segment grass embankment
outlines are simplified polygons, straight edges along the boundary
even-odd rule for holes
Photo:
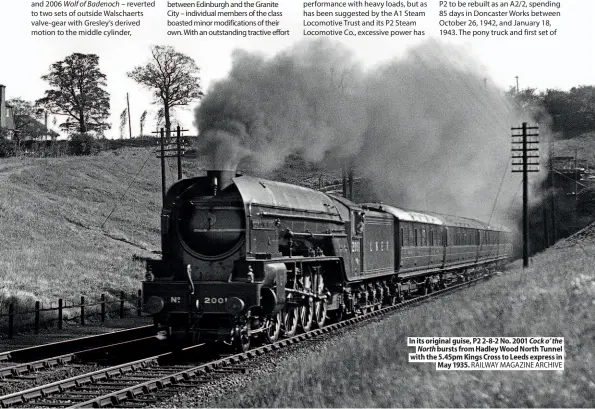
[[[574,157],[576,152],[579,159],[587,160],[592,167],[595,162],[595,145],[593,141],[595,137],[595,132],[590,133],[587,133],[575,138],[565,139],[555,141],[554,146],[554,156],[570,156]]]
[[[32,308],[36,299],[48,306],[59,298],[74,301],[82,294],[93,300],[103,293],[117,297],[121,290],[136,292],[144,275],[144,263],[133,261],[133,255],[149,257],[152,251],[160,250],[161,181],[159,160],[155,157],[154,148],[126,148],[121,150],[101,152],[98,156],[37,159],[0,158],[0,240],[3,244],[0,250],[0,314],[5,313],[7,304],[14,301],[20,310]],[[309,182],[314,188],[322,174],[326,183],[333,177],[293,156],[273,178],[290,182]],[[204,175],[200,159],[184,159],[183,168],[185,177]],[[168,159],[166,174],[168,186],[177,178],[175,159]]]
[[[273,372],[260,376],[232,396],[213,405],[228,407],[542,407],[592,407],[595,400],[595,307],[595,275],[593,265],[595,261],[595,227],[591,232],[562,243],[534,257],[531,267],[523,271],[516,262],[507,272],[487,282],[397,315],[328,343],[305,360],[289,359],[280,363]],[[407,336],[561,336],[565,338],[565,371],[437,371],[433,363],[408,363],[407,353],[414,350],[406,346]]]
[[[59,297],[75,301],[82,293],[95,298],[102,292],[117,295],[122,289],[131,292],[139,288],[143,270],[142,264],[133,261],[132,255],[149,256],[152,250],[159,250],[159,214],[161,202],[158,158],[145,148],[102,153],[98,156],[43,159],[0,159],[0,240],[3,244],[0,250],[0,302],[17,301],[20,307],[32,304],[35,300],[54,301]],[[129,184],[131,189],[122,197]]]

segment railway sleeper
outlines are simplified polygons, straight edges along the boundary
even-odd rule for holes
[[[142,377],[138,376],[140,377],[132,377],[118,378],[121,380],[127,382],[145,381],[149,381],[154,380],[154,377]]]
[[[98,393],[100,393],[106,391],[118,391],[126,387],[127,386],[134,386],[132,385],[120,385],[119,387],[113,386],[108,386],[104,387],[98,384],[95,388],[87,387],[82,388],[79,390],[84,391],[94,391]]]
[[[73,401],[78,401],[83,402],[88,400],[89,398],[84,396],[66,395],[60,395],[55,397],[55,400],[59,400],[66,401],[70,400]]]

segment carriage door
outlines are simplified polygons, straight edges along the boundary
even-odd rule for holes
[[[351,219],[353,222],[351,225],[351,257],[352,271],[354,276],[362,275],[363,269],[363,243],[364,221],[363,213],[351,211]]]

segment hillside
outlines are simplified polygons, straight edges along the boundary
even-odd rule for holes
[[[2,282],[1,302],[11,297],[30,304],[35,298],[45,302],[60,297],[73,300],[85,293],[95,297],[101,292],[116,294],[121,290],[137,291],[142,273],[142,265],[133,261],[132,255],[150,256],[152,250],[158,250],[160,196],[158,160],[145,148],[100,153],[98,156],[43,159],[0,159],[0,178],[2,185],[0,192],[0,239],[3,245],[0,249],[0,271]]]
[[[159,215],[161,204],[159,162],[150,147],[129,147],[121,149],[101,152],[98,156],[49,158],[0,159],[0,179],[3,187],[0,191],[0,235],[3,245],[0,249],[0,274],[2,278],[1,303],[9,298],[30,305],[37,299],[43,302],[54,301],[59,297],[74,300],[82,294],[95,297],[102,292],[115,295],[121,291],[134,292],[139,288],[144,272],[144,265],[132,256],[151,257],[159,250]],[[341,174],[305,162],[297,156],[291,156],[281,168],[270,175],[260,174],[252,170],[249,162],[241,164],[239,168],[249,173],[291,183],[300,183],[313,188],[340,182]],[[581,152],[592,152],[595,163],[595,148],[590,151],[584,146],[595,146],[591,141],[593,134],[562,141],[556,144],[556,152],[574,152],[574,146],[579,146]],[[184,173],[185,177],[203,174],[201,159],[184,159]],[[172,159],[166,168],[168,184],[175,180],[176,170]]]
[[[584,159],[588,160],[590,166],[595,166],[595,132],[587,133],[575,138],[559,140],[554,143],[554,156],[570,156],[574,157],[576,150],[579,159]]]
[[[0,159],[0,227],[0,241],[4,244],[0,249],[0,274],[2,285],[0,293],[0,308],[9,299],[29,308],[37,300],[44,302],[54,301],[60,297],[75,301],[82,294],[95,299],[102,292],[116,296],[123,290],[129,293],[137,290],[144,275],[144,264],[132,256],[150,257],[160,250],[159,216],[161,208],[160,164],[151,148],[125,148],[102,152],[98,156],[52,158]],[[297,157],[290,157],[282,170],[270,176],[278,180],[294,183],[298,182],[316,188],[319,182],[326,184],[336,182],[339,177],[305,163]],[[204,174],[200,159],[184,159],[183,168],[185,178]],[[174,159],[168,159],[166,174],[168,186],[175,180],[177,172]],[[250,171],[250,163],[239,166]]]

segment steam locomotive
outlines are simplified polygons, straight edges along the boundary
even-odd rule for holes
[[[208,171],[207,176],[181,180],[172,186],[167,193],[161,216],[162,260],[148,260],[143,290],[145,311],[153,316],[156,324],[171,337],[190,337],[192,341],[225,343],[240,351],[246,351],[256,337],[272,343],[281,336],[324,326],[327,321],[400,302],[404,298],[446,287],[454,280],[463,279],[476,269],[504,262],[512,253],[512,236],[510,231],[493,228],[476,220],[425,212],[413,212],[378,203],[355,204],[349,200],[299,186],[243,175],[230,171]]]

